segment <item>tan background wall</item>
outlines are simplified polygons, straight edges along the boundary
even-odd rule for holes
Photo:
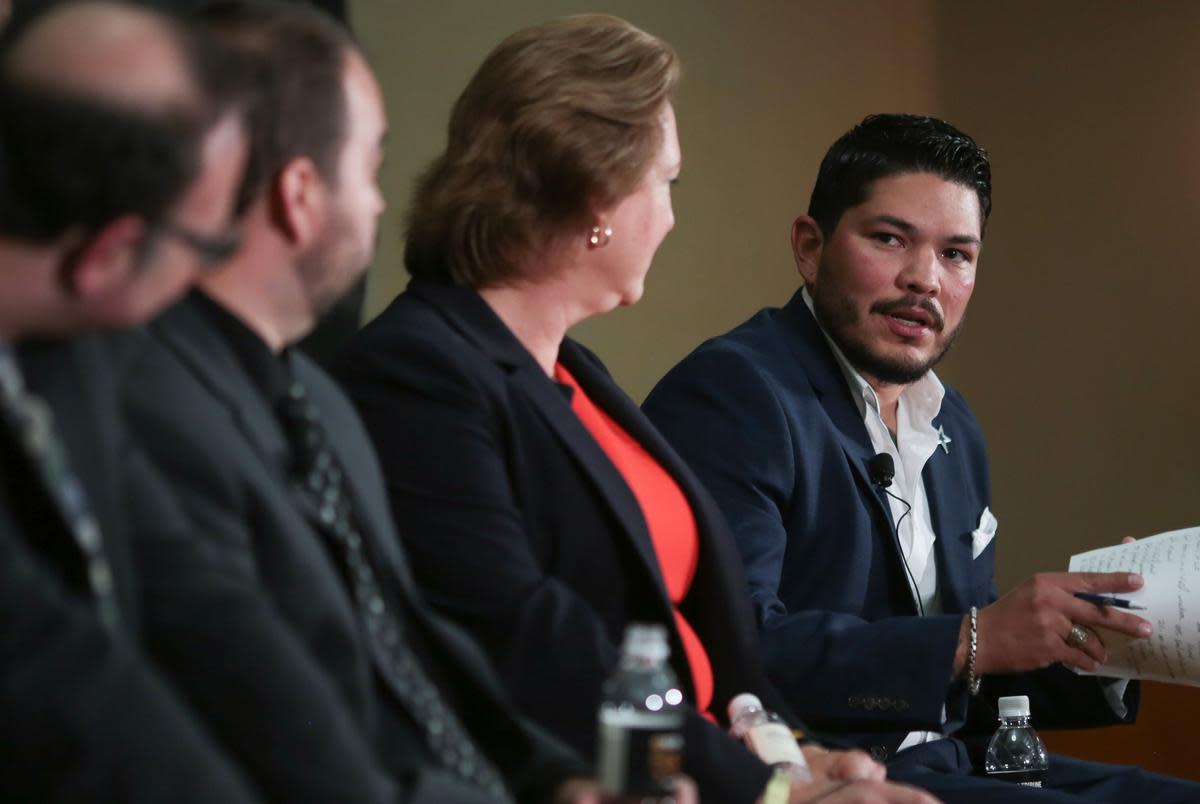
[[[676,196],[677,227],[659,252],[641,304],[580,326],[574,334],[598,351],[623,386],[639,400],[669,367],[703,339],[723,331],[763,306],[782,303],[797,284],[786,241],[790,220],[804,210],[820,156],[835,137],[871,111],[910,111],[942,115],[976,137],[994,155],[995,205],[967,330],[939,373],[965,393],[983,424],[991,447],[995,509],[1002,526],[998,578],[1002,591],[1033,571],[1062,569],[1071,552],[1200,522],[1200,439],[1197,435],[1199,265],[1196,234],[1200,229],[1200,23],[1199,2],[879,0],[724,0],[655,0],[584,3],[555,0],[356,1],[351,3],[354,22],[385,86],[393,126],[385,182],[392,203],[369,293],[368,312],[378,311],[405,283],[400,263],[401,214],[415,174],[442,148],[449,107],[488,49],[518,27],[567,13],[596,9],[618,14],[672,42],[685,62],[685,80],[677,104],[685,167]],[[1200,692],[1171,692],[1195,720],[1200,713]],[[1195,771],[1190,757],[1163,760],[1174,772]]]

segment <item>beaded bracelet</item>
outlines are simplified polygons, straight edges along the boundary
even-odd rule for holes
[[[979,694],[982,678],[976,674],[976,666],[978,639],[978,611],[976,607],[972,606],[969,611],[970,627],[970,637],[968,663],[967,691],[974,697]]]

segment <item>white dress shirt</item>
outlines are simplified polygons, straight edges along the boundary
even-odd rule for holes
[[[944,386],[932,371],[906,387],[899,398],[895,441],[882,419],[879,400],[873,388],[850,363],[822,326],[822,331],[847,381],[876,453],[887,453],[894,459],[895,473],[888,498],[907,572],[910,589],[924,614],[942,613],[934,545],[936,539],[922,473],[926,462],[942,444],[942,439],[932,422],[939,412],[945,393]],[[914,731],[905,737],[897,750],[943,738],[942,733]],[[813,304],[808,290],[804,287],[801,297],[812,312]],[[941,720],[945,722],[944,706]]]
[[[905,388],[899,399],[895,440],[881,418],[880,405],[874,390],[848,361],[838,346],[820,327],[844,375],[865,425],[875,452],[891,454],[895,465],[895,474],[888,498],[901,549],[909,574],[909,585],[924,614],[937,614],[942,612],[938,586],[935,541],[928,500],[922,477],[923,467],[937,449],[950,443],[932,424],[940,409],[946,391],[932,370]],[[1103,692],[1109,706],[1120,718],[1128,715],[1124,699],[1128,679],[1105,679]],[[914,731],[905,736],[898,750],[943,738],[942,733]],[[801,296],[811,312],[814,304],[806,287]],[[944,706],[941,721],[946,720]]]

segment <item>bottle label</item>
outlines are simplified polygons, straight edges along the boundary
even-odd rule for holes
[[[752,752],[769,765],[785,764],[807,767],[806,760],[789,728],[784,724],[777,721],[757,724],[746,731],[745,740]]]
[[[996,771],[987,773],[988,777],[994,779],[1031,787],[1042,787],[1046,769],[1029,769],[1016,771]]]
[[[598,771],[600,781],[606,792],[617,795],[627,794],[662,796],[671,793],[671,777],[681,772],[682,766],[683,738],[679,731],[678,718],[638,717],[629,713],[602,713],[600,717]]]

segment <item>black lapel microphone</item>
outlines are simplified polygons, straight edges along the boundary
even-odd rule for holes
[[[912,507],[910,503],[889,490],[895,475],[895,463],[891,454],[881,451],[868,460],[866,464],[868,475],[872,483],[890,497],[902,503],[907,509],[896,522],[894,533],[897,548],[908,579],[912,582],[913,594],[921,617],[925,614],[918,586],[904,556],[899,534],[899,528],[904,518],[911,513]]]
[[[887,489],[891,485],[895,475],[895,466],[893,457],[889,453],[882,452],[873,456],[867,463],[868,474],[872,483],[883,489]]]

